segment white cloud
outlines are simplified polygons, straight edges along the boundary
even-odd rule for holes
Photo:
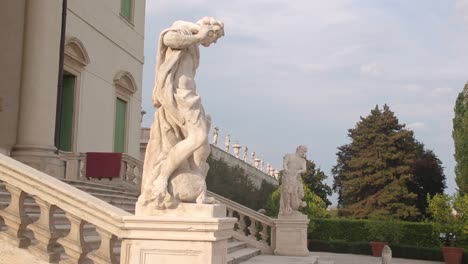
[[[456,7],[458,11],[468,23],[468,0],[456,0]]]
[[[361,66],[360,70],[363,75],[369,75],[367,76],[377,77],[381,75],[382,73],[382,66],[380,65],[376,62],[372,62]]]
[[[422,122],[415,122],[413,123],[407,124],[407,128],[408,128],[412,130],[422,129],[426,128],[426,125]]]
[[[408,84],[403,86],[403,89],[407,90],[409,92],[421,92],[423,90],[421,85],[415,84]]]
[[[429,96],[434,97],[442,97],[447,96],[451,94],[455,93],[455,90],[451,88],[447,87],[441,87],[433,89],[428,93]]]

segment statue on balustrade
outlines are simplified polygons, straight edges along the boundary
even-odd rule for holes
[[[280,204],[279,217],[284,216],[288,216],[303,215],[298,210],[302,207],[306,207],[306,202],[301,200],[304,198],[304,191],[301,176],[306,170],[306,158],[307,146],[299,145],[296,150],[296,153],[287,154],[284,156],[283,163],[284,171],[282,177],[282,183],[280,187]]]
[[[243,159],[244,162],[247,162],[247,158],[248,148],[247,146],[244,146]]]
[[[216,146],[218,142],[218,137],[219,129],[218,127],[214,127],[213,134],[213,144]]]
[[[225,139],[225,149],[224,147],[225,152],[229,153],[230,145],[230,134],[228,134]]]
[[[210,17],[204,17],[196,23],[177,21],[169,28],[161,31],[157,53],[156,74],[156,81],[153,91],[153,104],[157,109],[151,129],[143,170],[141,194],[137,202],[136,211],[137,215],[144,215],[148,208],[163,209],[176,207],[180,202],[199,203],[211,203],[215,200],[206,197],[206,184],[205,180],[209,167],[206,161],[210,151],[208,136],[212,118],[206,114],[196,89],[195,76],[199,63],[200,54],[199,45],[208,47],[224,35],[224,24],[220,21]]]

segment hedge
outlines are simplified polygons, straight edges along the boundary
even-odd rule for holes
[[[369,231],[367,228],[368,223],[373,221],[369,220],[348,219],[338,218],[324,218],[320,219],[311,219],[315,225],[315,227],[309,235],[309,238],[316,240],[331,241],[362,242],[369,242]],[[427,223],[403,222],[397,222],[401,227],[402,233],[401,244],[418,247],[435,248],[440,246],[439,234],[432,223]]]

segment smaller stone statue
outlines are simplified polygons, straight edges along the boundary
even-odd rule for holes
[[[225,139],[225,152],[229,153],[230,145],[230,135],[228,134]]]
[[[260,161],[260,169],[263,173],[265,168],[264,165],[264,161],[262,158]]]
[[[392,253],[391,248],[387,245],[385,245],[382,251],[382,264],[391,264],[392,257]]]
[[[247,162],[247,157],[248,147],[246,146],[244,146],[243,161],[246,162]]]
[[[280,171],[276,169],[275,170],[273,174],[276,180],[279,180],[279,177]]]
[[[219,134],[217,133],[219,133],[219,129],[218,127],[214,127],[213,134],[213,144],[216,146],[218,142],[218,138]]]
[[[255,168],[260,169],[260,165],[261,159],[257,158],[255,158],[254,163]]]
[[[250,162],[252,166],[254,166],[255,158],[255,152],[253,152],[252,151],[251,156]]]
[[[301,176],[306,170],[306,161],[305,156],[307,151],[307,147],[301,145],[296,149],[296,153],[288,154],[285,155],[283,161],[284,172],[282,178],[282,183],[280,187],[280,205],[279,216],[290,216],[303,215],[298,210],[302,207],[306,207],[306,203],[302,200],[304,197],[304,191]]]
[[[236,142],[233,146],[234,156],[237,158],[239,158],[239,153],[241,148],[241,144],[240,146],[239,144],[236,140]]]

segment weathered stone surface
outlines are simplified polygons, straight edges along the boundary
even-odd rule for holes
[[[282,177],[281,193],[280,200],[279,218],[285,216],[297,215],[301,215],[298,209],[307,205],[302,199],[304,198],[304,193],[303,186],[301,178],[301,174],[306,171],[306,164],[305,155],[307,151],[306,147],[302,145],[296,148],[296,153],[286,154],[283,160],[284,173]]]
[[[206,16],[196,23],[177,21],[169,28],[161,31],[157,53],[156,74],[156,81],[153,92],[153,104],[157,109],[151,129],[143,170],[142,183],[142,193],[139,198],[136,214],[141,216],[143,212],[149,212],[144,207],[150,207],[158,209],[175,208],[181,202],[210,203],[214,201],[206,198],[206,186],[205,179],[209,167],[206,160],[210,152],[210,146],[208,142],[208,134],[211,124],[211,118],[206,114],[196,89],[195,78],[196,70],[199,64],[199,44],[208,47],[224,35],[224,23]]]

